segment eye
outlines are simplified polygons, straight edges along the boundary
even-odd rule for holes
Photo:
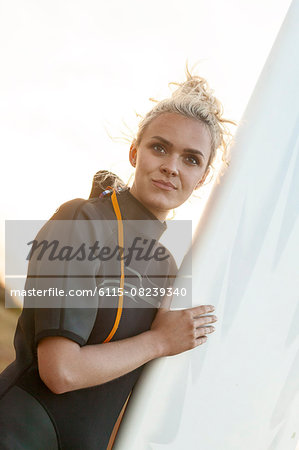
[[[165,152],[165,148],[160,144],[154,144],[153,147],[154,150],[159,153],[163,153]]]
[[[200,165],[200,161],[197,157],[192,155],[188,155],[185,159],[186,159],[186,161],[192,165]]]

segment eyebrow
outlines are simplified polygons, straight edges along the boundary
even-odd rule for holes
[[[160,136],[152,136],[151,139],[157,139],[159,140],[170,147],[173,147],[173,144],[171,142]],[[204,156],[202,152],[196,149],[188,148],[186,148],[182,151],[185,152],[196,154],[198,154],[202,156],[204,159]]]

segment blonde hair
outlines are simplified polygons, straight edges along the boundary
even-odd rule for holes
[[[168,85],[174,85],[179,87],[172,93],[171,97],[158,102],[145,116],[140,122],[138,126],[138,130],[135,142],[138,147],[146,128],[155,118],[164,113],[175,113],[180,114],[186,117],[198,120],[204,123],[209,131],[211,138],[211,154],[207,166],[207,170],[214,160],[216,156],[217,149],[222,150],[222,159],[228,166],[227,156],[227,152],[232,136],[226,124],[230,124],[237,125],[234,121],[223,118],[223,107],[219,100],[214,95],[214,91],[210,89],[209,85],[205,79],[197,75],[192,75],[188,68],[188,64],[186,64],[186,81],[180,83],[172,82]]]

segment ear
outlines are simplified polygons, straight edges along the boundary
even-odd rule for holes
[[[204,183],[210,171],[210,166],[209,166],[205,173],[198,183],[196,185],[194,189],[195,190],[199,189]]]
[[[132,166],[135,167],[136,167],[137,151],[137,150],[136,146],[135,141],[133,141],[130,148],[129,155],[129,160]]]

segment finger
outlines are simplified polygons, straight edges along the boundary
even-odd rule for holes
[[[201,316],[194,319],[194,323],[196,327],[202,326],[207,324],[216,322],[218,320],[216,315],[208,315],[206,316]]]
[[[195,317],[199,315],[206,314],[214,311],[215,309],[216,308],[212,305],[201,305],[199,306],[198,306],[190,308],[188,309],[193,313],[191,314]]]
[[[207,337],[205,336],[201,337],[200,336],[197,340],[197,345],[201,345],[203,344],[207,341]]]
[[[211,326],[207,327],[199,327],[197,328],[196,337],[197,338],[204,336],[207,334],[209,334],[215,331],[215,328]]]

